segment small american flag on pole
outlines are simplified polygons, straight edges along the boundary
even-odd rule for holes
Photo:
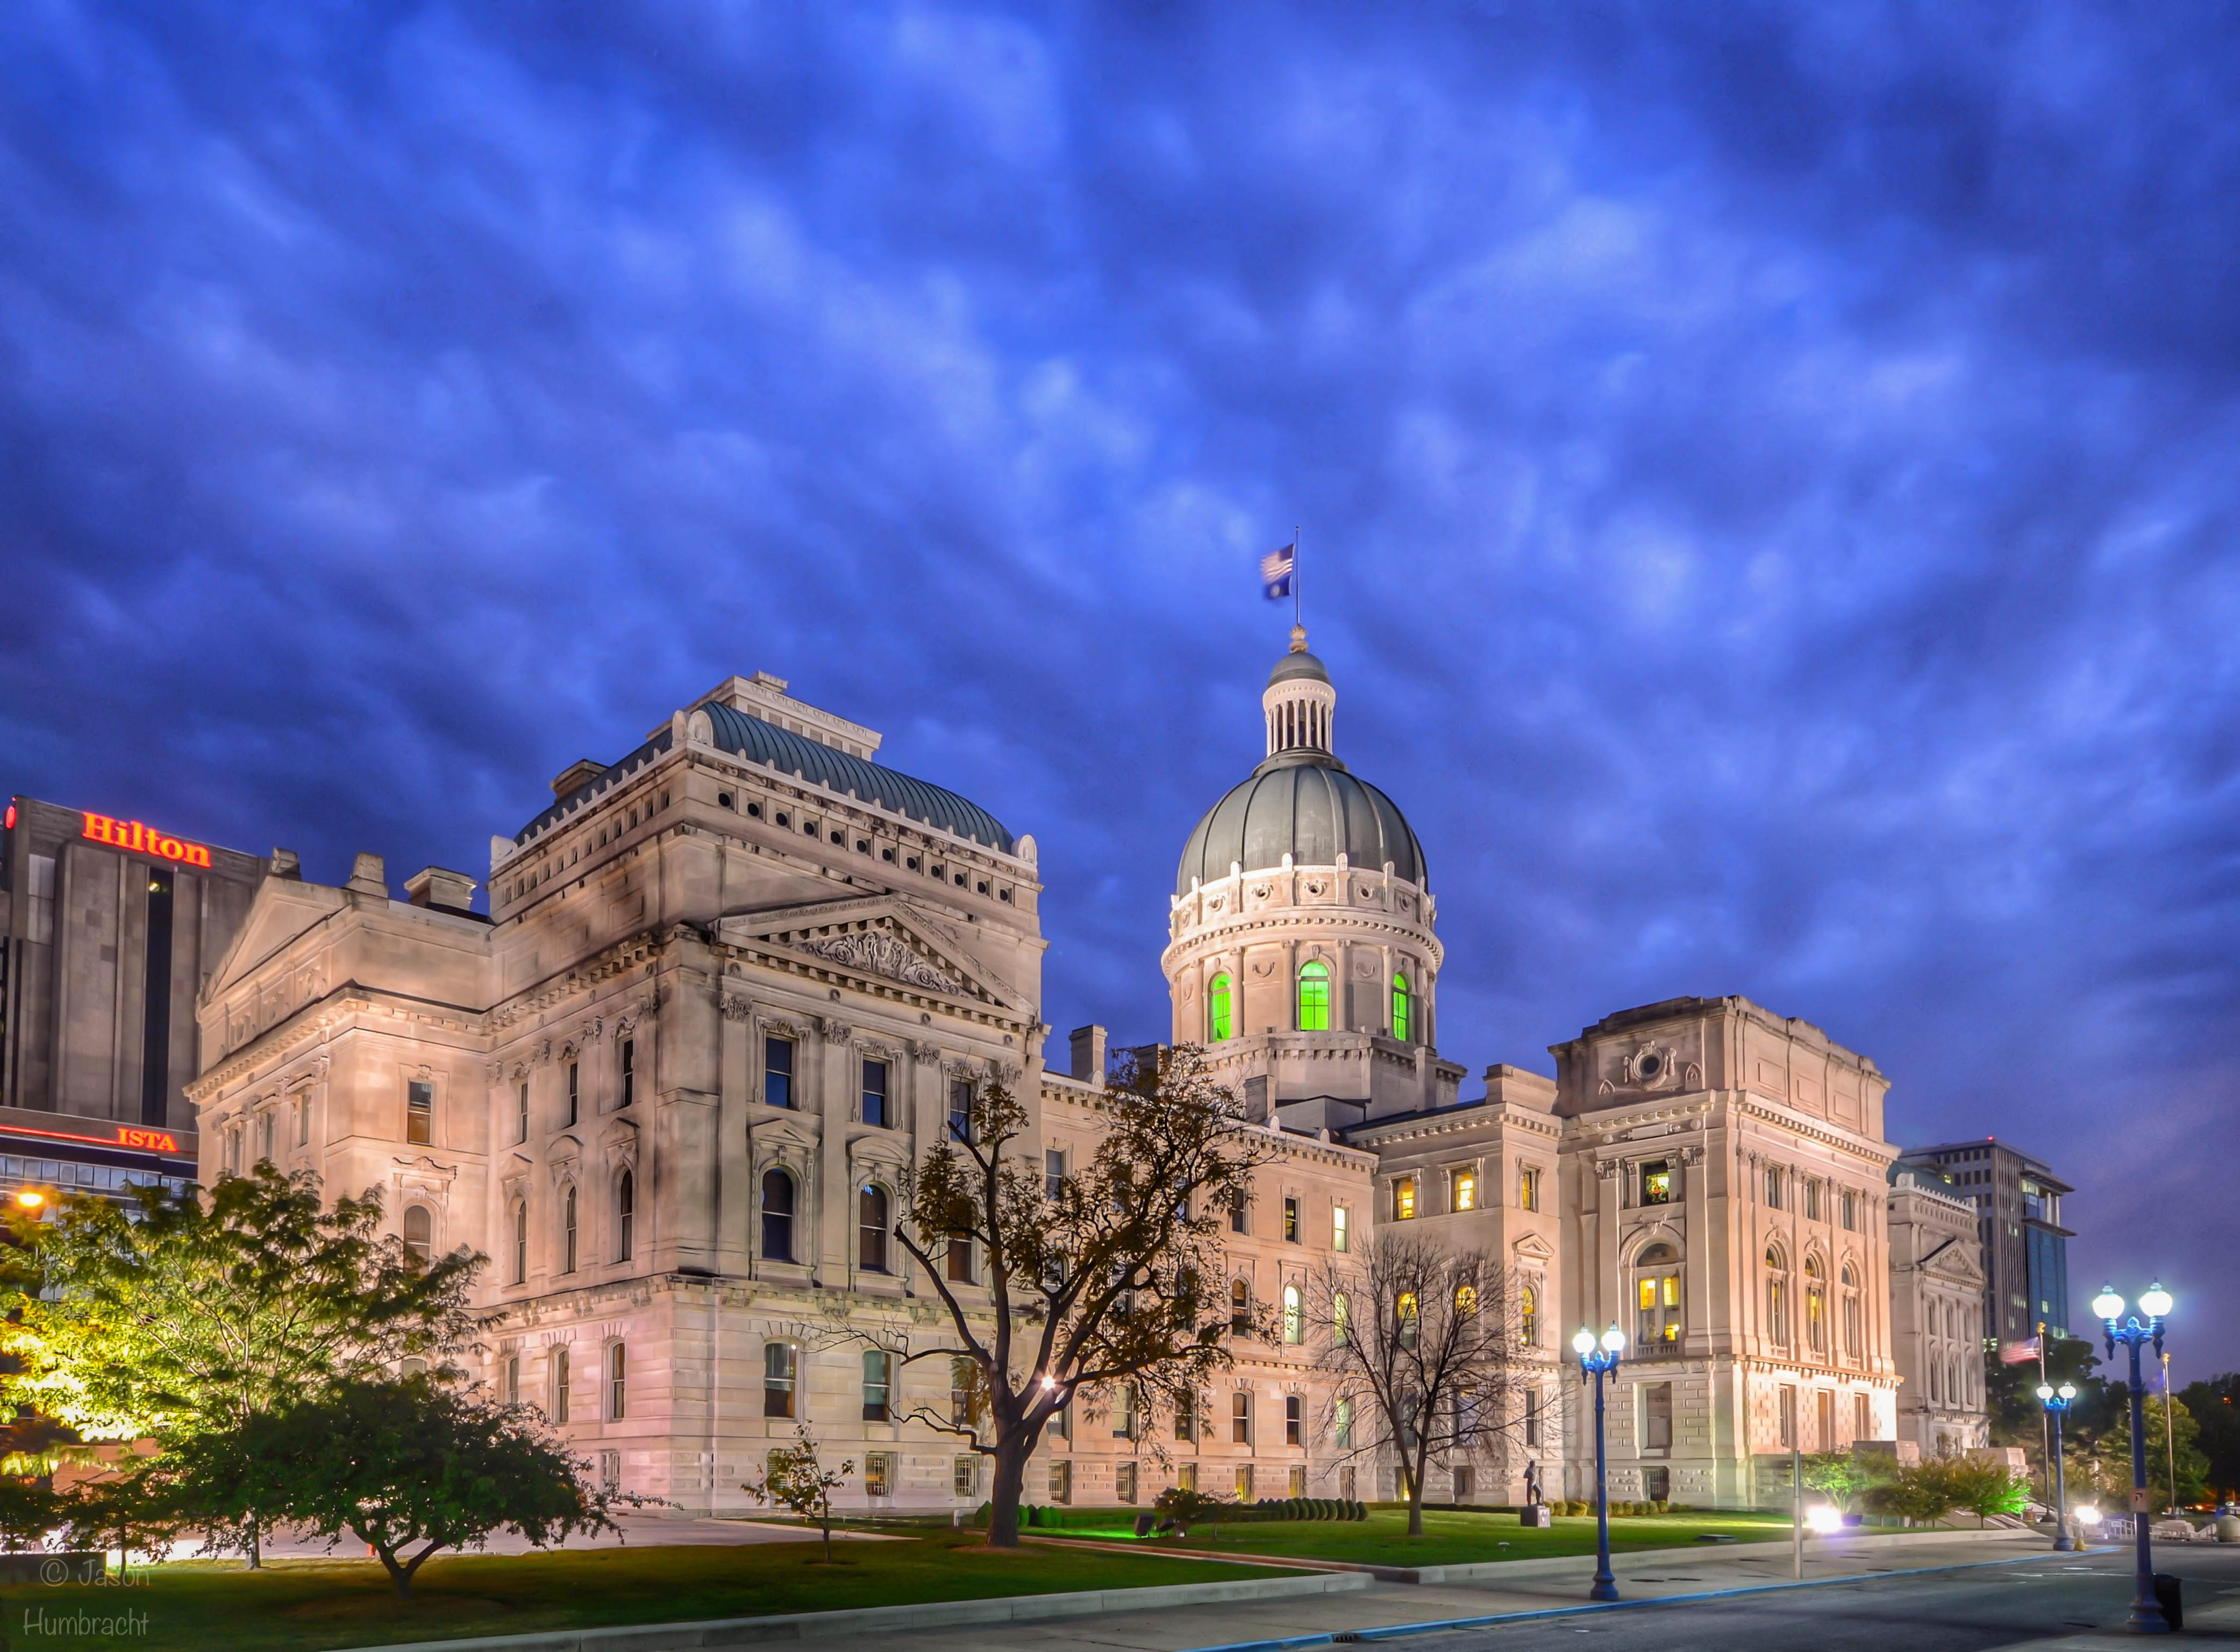
[[[1260,570],[1264,597],[1271,601],[1287,600],[1292,594],[1292,585],[1296,567],[1297,540],[1292,543],[1269,553],[1261,559]]]
[[[2015,1364],[2039,1358],[2041,1349],[2039,1338],[2034,1336],[2027,1339],[2003,1343],[1998,1355],[2002,1364]]]

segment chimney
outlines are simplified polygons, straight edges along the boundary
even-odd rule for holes
[[[477,883],[467,875],[430,865],[406,880],[407,900],[415,906],[464,914],[471,912],[471,902]]]
[[[294,850],[275,846],[268,864],[268,875],[275,877],[301,882],[302,875],[299,855]]]
[[[1091,1024],[1074,1029],[1070,1035],[1071,1074],[1074,1078],[1101,1085],[1106,1081],[1107,1029],[1102,1025]]]
[[[556,799],[566,797],[606,772],[607,766],[586,758],[577,760],[552,781],[551,789]]]
[[[345,887],[353,891],[385,899],[389,896],[383,859],[380,855],[361,852],[356,856],[352,873]]]

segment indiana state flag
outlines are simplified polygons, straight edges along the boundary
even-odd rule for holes
[[[1296,562],[1296,540],[1290,544],[1269,553],[1261,559],[1260,569],[1264,597],[1269,600],[1284,600],[1291,596]]]

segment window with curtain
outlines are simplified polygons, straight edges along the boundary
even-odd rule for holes
[[[1297,979],[1297,1030],[1328,1030],[1330,1026],[1330,978],[1327,966],[1318,961],[1310,961],[1300,968]]]
[[[886,1190],[875,1183],[866,1183],[858,1191],[859,1236],[859,1265],[864,1271],[883,1273],[888,1271],[890,1202]]]
[[[1225,972],[1214,976],[1208,989],[1208,1035],[1210,1042],[1225,1041],[1234,1036],[1234,994],[1232,978]]]
[[[1637,1351],[1647,1352],[1677,1346],[1682,1328],[1680,1257],[1673,1245],[1659,1241],[1645,1248],[1637,1257],[1635,1289],[1637,1310],[1636,1342]]]
[[[766,1171],[761,1182],[762,1216],[762,1252],[764,1258],[781,1261],[794,1261],[795,1185],[792,1177],[782,1169],[773,1168]]]
[[[1394,976],[1391,990],[1391,1036],[1402,1042],[1410,1042],[1411,1035],[1411,1000],[1409,979],[1403,972]]]
[[[1520,1287],[1519,1336],[1521,1344],[1525,1347],[1537,1347],[1537,1289],[1530,1283]]]

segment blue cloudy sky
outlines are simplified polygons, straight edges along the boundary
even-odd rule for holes
[[[2240,12],[2231,4],[1813,4],[976,5],[16,4],[0,10],[0,785],[253,849],[286,843],[331,879],[357,848],[478,870],[576,756],[610,757],[726,673],[773,669],[804,697],[883,729],[897,764],[968,792],[1043,845],[1048,1021],[1156,1034],[1164,892],[1195,816],[1257,756],[1257,694],[1289,619],[1258,598],[1255,556],[1304,527],[1308,623],[1340,686],[1339,750],[1411,813],[1440,894],[1445,1052],[1551,1069],[1543,1049],[1611,1009],[1683,994],[1746,993],[1877,1058],[1901,1140],[2010,1135],[2076,1180],[2077,1293],[2161,1271],[2187,1305],[2178,1363],[2240,1363],[2240,1285],[2225,1264],[2236,1142],[2240,422]]]

